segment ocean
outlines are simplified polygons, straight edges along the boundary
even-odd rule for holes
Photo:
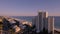
[[[36,16],[13,16],[11,17],[15,18],[28,21],[32,22],[32,19]],[[55,18],[54,22],[54,26],[55,28],[59,28],[60,30],[60,16],[54,16],[54,20]]]

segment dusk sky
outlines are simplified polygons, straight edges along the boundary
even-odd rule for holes
[[[37,15],[39,9],[40,10],[48,11],[50,17],[51,16],[60,16],[60,0],[0,0],[0,15],[7,16],[33,16]]]

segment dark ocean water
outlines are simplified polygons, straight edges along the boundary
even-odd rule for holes
[[[29,21],[31,22],[32,20],[32,18],[36,17],[34,16],[13,16],[11,17],[16,18]],[[54,22],[55,20],[54,24],[55,28],[59,28],[60,30],[60,16],[56,16],[53,18],[55,18]]]

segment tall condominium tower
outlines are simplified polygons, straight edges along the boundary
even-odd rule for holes
[[[44,12],[42,11],[37,13],[39,14],[34,18],[33,23],[36,27],[36,31],[39,32],[50,33],[50,32],[53,33],[54,31],[54,18],[52,17],[48,17],[48,12]]]
[[[43,30],[47,30],[48,28],[48,19],[47,21],[48,16],[48,12],[38,12],[38,23],[36,24],[39,26],[38,30],[43,31]],[[39,24],[40,25],[38,25],[38,24]]]
[[[43,31],[43,12],[38,12],[37,20],[38,18],[36,26],[37,30],[37,32]]]
[[[48,12],[43,12],[43,29],[47,30],[48,28]]]
[[[38,12],[38,16],[35,17],[33,21],[34,21],[33,24],[35,24],[37,32],[38,32],[42,31],[43,33],[43,29],[49,30],[48,29],[48,19],[47,21],[48,16],[48,12]]]
[[[48,32],[52,34],[54,34],[54,17],[49,17],[48,20]]]

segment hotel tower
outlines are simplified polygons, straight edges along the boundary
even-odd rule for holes
[[[38,28],[37,30],[41,31],[41,32],[43,32],[43,30],[47,30],[48,29],[48,20],[47,20],[48,19],[48,12],[38,12],[38,16],[37,15],[38,23],[36,25],[39,26],[37,27]],[[39,27],[39,28],[38,27]]]
[[[53,17],[49,17],[48,20],[48,33],[54,34],[54,17],[52,16]]]
[[[47,32],[48,33],[50,31],[50,29],[52,29],[51,31],[53,30],[53,26],[55,25],[53,24],[54,22],[53,18],[48,18],[48,12],[43,12],[43,11],[40,11],[38,12],[38,16],[35,17],[33,23],[36,26],[36,32]],[[51,28],[49,29],[49,28]],[[50,22],[51,22],[51,23]]]

